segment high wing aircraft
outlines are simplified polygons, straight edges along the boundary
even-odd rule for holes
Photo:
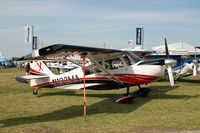
[[[173,77],[171,69],[172,65],[176,64],[176,61],[172,59],[160,59],[154,60],[144,61],[139,58],[134,54],[126,51],[110,49],[99,48],[79,46],[59,44],[53,44],[55,45],[48,46],[37,51],[36,52],[23,57],[19,60],[32,60],[30,64],[30,75],[16,77],[16,80],[23,83],[27,83],[27,80],[30,80],[30,86],[37,89],[33,90],[33,94],[37,94],[39,88],[44,87],[48,87],[68,89],[82,89],[82,88],[103,90],[106,89],[117,89],[126,87],[127,91],[126,95],[115,101],[118,103],[125,103],[131,99],[132,97],[129,92],[129,86],[138,86],[139,90],[133,93],[136,95],[143,96],[147,96],[150,90],[150,89],[145,87],[141,87],[141,85],[150,83],[160,78],[164,75],[167,67],[169,75],[172,88],[174,85]],[[45,64],[44,60],[61,60],[70,61],[74,63],[77,63],[80,67],[58,75],[53,74],[49,68]],[[83,60],[79,64],[73,60],[74,58]]]
[[[169,58],[173,59],[177,61],[176,66],[175,64],[172,68],[174,74],[175,72],[175,79],[185,76],[190,75],[196,76],[197,73],[199,73],[198,70],[200,61],[198,60],[200,56],[200,54],[193,53],[183,54],[169,54],[168,52],[168,56],[167,58]],[[151,54],[146,54],[144,57],[145,60],[150,60],[155,59],[166,58],[166,56],[166,54],[160,54],[155,53]],[[167,46],[167,41],[165,37],[165,46]],[[199,47],[195,47],[195,49],[197,48]],[[167,47],[166,47],[167,49],[169,48]]]
[[[186,55],[176,54],[172,54],[169,56],[171,59],[175,59],[177,62],[177,64],[172,67],[173,72],[175,75],[175,79],[181,78],[185,76],[191,75],[196,76],[198,72],[199,74],[200,72],[199,70],[200,66],[199,64],[200,62],[199,60],[193,60],[195,59],[191,56],[193,55]],[[153,54],[155,55],[146,55],[148,56],[144,58],[155,59],[163,58],[166,56],[163,54],[158,54],[160,55]]]

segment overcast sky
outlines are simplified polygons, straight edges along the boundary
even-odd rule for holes
[[[144,45],[148,48],[159,45],[164,42],[164,38],[166,37],[169,43],[183,41],[195,45],[200,45],[200,0],[123,0],[0,0],[0,50],[6,57],[21,56],[31,52],[31,46],[24,43],[24,27],[28,25],[34,25],[34,34],[39,36],[40,45],[46,46],[57,43],[72,44],[77,45],[99,47],[103,47],[105,42],[107,48],[114,48],[119,49],[128,47],[127,40],[132,40],[135,45],[135,36],[136,27],[144,27]]]

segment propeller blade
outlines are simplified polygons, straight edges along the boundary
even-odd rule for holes
[[[168,48],[167,39],[165,37],[165,48],[166,58],[169,59],[169,52]]]
[[[198,60],[196,58],[196,46],[195,48],[195,54],[193,62],[193,76],[196,76],[197,74],[197,66]]]
[[[174,79],[171,66],[168,66],[167,69],[170,83],[172,88],[176,87],[175,86]]]
[[[197,63],[193,62],[193,76],[197,76]]]
[[[169,79],[171,86],[173,89],[175,86],[174,79],[172,70],[172,66],[173,66],[178,62],[175,60],[171,59],[170,60],[168,47],[167,40],[165,37],[165,51],[166,55],[165,64],[167,68]]]

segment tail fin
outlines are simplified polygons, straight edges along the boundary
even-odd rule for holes
[[[30,63],[30,74],[35,75],[53,75],[52,71],[51,71],[43,61],[34,61]]]

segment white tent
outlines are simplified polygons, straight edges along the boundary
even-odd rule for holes
[[[170,53],[194,53],[195,51],[195,46],[192,45],[184,42],[175,42],[177,43],[168,44],[168,48]],[[165,51],[165,45],[163,44],[164,45],[153,47],[152,48],[152,49],[157,51],[157,53],[164,53]],[[200,52],[200,50],[196,49],[198,50],[195,52]]]

